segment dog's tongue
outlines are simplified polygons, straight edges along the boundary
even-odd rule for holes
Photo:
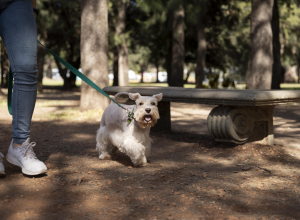
[[[150,121],[151,120],[151,116],[146,115],[145,118],[146,121]]]

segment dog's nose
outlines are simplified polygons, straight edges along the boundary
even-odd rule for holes
[[[147,112],[145,113],[150,113],[152,111],[150,110],[152,109],[148,108],[144,110]]]

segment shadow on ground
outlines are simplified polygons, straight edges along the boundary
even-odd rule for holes
[[[80,123],[56,121],[34,122],[32,128],[32,139],[37,142],[36,152],[38,157],[46,163],[49,168],[48,175],[36,177],[27,177],[20,173],[20,169],[5,162],[7,173],[6,178],[2,178],[0,188],[1,219],[142,219],[203,219],[227,218],[235,216],[242,219],[255,219],[264,217],[268,219],[299,219],[299,170],[299,161],[285,152],[284,148],[279,146],[247,145],[240,146],[219,144],[209,139],[204,139],[185,133],[174,132],[152,133],[154,141],[151,162],[146,168],[135,168],[128,157],[120,153],[115,154],[113,161],[100,161],[95,150],[95,133],[98,128],[98,123]],[[11,134],[3,132],[9,129],[9,125],[2,125],[0,132],[5,144],[9,144]],[[1,151],[6,154],[5,149],[2,144]],[[269,173],[261,168],[270,169]]]

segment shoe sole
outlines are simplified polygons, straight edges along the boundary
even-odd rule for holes
[[[15,158],[8,154],[6,156],[6,160],[10,163],[14,165],[18,166],[22,168],[22,173],[26,174],[27,175],[39,175],[47,172],[47,170],[43,170],[39,172],[34,172],[26,170]]]

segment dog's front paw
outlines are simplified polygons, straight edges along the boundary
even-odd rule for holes
[[[136,166],[142,167],[147,166],[147,160],[145,156],[143,157],[134,163],[135,167]]]
[[[111,160],[111,155],[110,155],[106,153],[101,153],[101,156],[100,154],[99,159],[104,160]]]

